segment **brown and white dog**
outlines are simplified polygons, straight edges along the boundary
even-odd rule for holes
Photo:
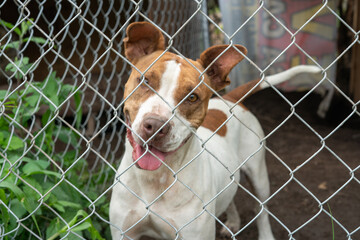
[[[213,94],[209,87],[218,92],[229,84],[228,74],[234,66],[242,60],[246,50],[243,46],[237,45],[230,47],[226,45],[214,46],[203,52],[198,60],[185,59],[170,52],[165,52],[164,37],[158,29],[150,23],[140,22],[131,24],[128,28],[125,43],[125,55],[133,65],[133,69],[125,87],[124,100],[124,112],[128,128],[125,152],[115,179],[110,206],[111,231],[113,239],[138,239],[142,236],[148,236],[159,239],[201,239],[208,240],[215,239],[216,217],[226,211],[227,217],[223,231],[231,235],[240,229],[240,220],[233,201],[240,177],[240,167],[250,179],[260,203],[266,201],[270,193],[266,164],[262,129],[257,119],[244,106],[233,104],[250,90],[254,92],[280,82],[309,73],[319,73],[319,68],[312,66],[300,66],[266,78],[262,82],[252,81],[226,94],[224,100],[217,98],[210,99]],[[274,239],[265,205],[257,219],[259,239],[268,240]],[[206,70],[201,83],[201,73]]]

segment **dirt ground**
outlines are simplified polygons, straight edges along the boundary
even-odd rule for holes
[[[340,100],[334,101],[326,120],[319,119],[316,115],[317,107],[321,99],[316,93],[310,95],[296,107],[296,113],[318,133],[315,133],[306,126],[295,116],[290,117],[285,123],[282,122],[291,114],[290,107],[277,93],[270,89],[252,96],[245,101],[245,105],[257,116],[263,127],[266,134],[271,133],[279,124],[283,125],[267,138],[267,146],[284,162],[282,163],[268,151],[267,156],[267,162],[271,185],[271,194],[277,192],[270,200],[268,206],[274,217],[271,217],[271,224],[276,239],[289,239],[291,235],[296,239],[314,239],[318,240],[327,239],[349,239],[346,230],[351,234],[351,239],[360,239],[360,182],[351,177],[354,176],[360,179],[360,169],[354,172],[353,170],[360,165],[360,117],[357,115],[351,118],[341,127],[333,132],[333,130],[351,113],[351,106],[345,104]],[[242,220],[242,227],[252,220],[256,213],[255,209],[256,203],[250,196],[240,189],[236,196],[236,204]],[[238,235],[236,239],[257,239],[257,228],[255,223],[252,223]],[[293,103],[297,102],[305,93],[285,93],[285,97]],[[292,171],[309,159],[309,161],[299,169],[291,176],[286,164]],[[319,203],[323,203],[322,208],[328,211],[335,219],[333,223],[330,217],[321,210]],[[244,177],[242,182],[245,187],[251,189],[249,184]],[[320,137],[325,138],[324,142],[320,142]],[[223,215],[220,220],[226,220]],[[218,236],[217,239],[227,239]]]

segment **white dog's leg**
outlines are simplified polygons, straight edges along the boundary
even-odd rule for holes
[[[225,224],[232,232],[232,233],[236,233],[240,228],[241,221],[235,204],[234,201],[232,201],[226,211],[227,219],[225,223]],[[226,236],[230,237],[231,235],[232,234],[224,227],[223,226],[220,233],[222,236]]]
[[[264,152],[258,153],[260,154],[255,155],[253,159],[250,159],[243,170],[248,177],[254,189],[256,195],[261,202],[263,202],[267,200],[270,194],[270,187],[266,165],[265,160],[265,156]],[[257,219],[257,225],[259,233],[259,240],[271,240],[275,239],[271,230],[270,222],[269,219],[269,215],[264,208],[263,211]],[[266,209],[268,207],[264,206]]]

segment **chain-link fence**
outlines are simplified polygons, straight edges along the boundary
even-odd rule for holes
[[[248,42],[250,51],[236,71],[259,79],[288,67],[283,63],[290,61],[294,65],[303,62],[321,67],[323,77],[319,82],[302,84],[290,87],[283,84],[283,89],[298,90],[305,86],[307,91],[299,93],[285,93],[273,87],[248,99],[246,103],[259,119],[266,134],[259,142],[267,141],[266,155],[272,193],[266,201],[260,201],[253,195],[245,178],[239,183],[235,202],[242,218],[241,227],[229,235],[234,239],[253,239],[258,236],[254,224],[261,211],[268,211],[275,239],[360,239],[360,211],[359,151],[360,141],[358,100],[351,98],[342,84],[347,84],[352,50],[359,45],[359,32],[343,13],[357,11],[349,9],[355,1],[313,1],[309,16],[293,25],[286,24],[284,15],[287,9],[282,7],[285,1],[246,1],[250,6],[231,32],[224,31],[215,15],[221,10],[205,1],[188,0],[110,1],[21,1],[5,0],[0,3],[0,110],[0,239],[111,239],[109,216],[110,195],[113,187],[122,181],[114,181],[124,150],[126,128],[122,112],[124,85],[129,76],[132,64],[124,56],[123,42],[128,24],[138,21],[152,22],[163,33],[168,50],[195,60],[216,40],[248,46],[236,35],[250,35],[249,28],[256,36],[256,26],[267,26],[266,33],[279,29],[287,35],[283,45],[275,51],[265,51],[264,55],[253,54],[257,45],[264,46],[265,37]],[[343,29],[344,38],[337,48],[335,34],[328,39],[334,43],[332,51],[339,53],[322,58],[318,52],[321,45],[314,43],[304,43],[305,33],[311,32],[318,19],[322,25],[316,31],[331,31],[326,24],[334,22],[334,30]],[[147,202],[133,192],[137,189],[127,188],[150,209],[131,229],[124,229],[123,239],[131,239],[127,233],[149,215],[172,227],[172,221],[150,210],[152,203]],[[206,210],[208,203],[203,202],[204,211],[199,215],[211,215],[217,222],[217,239],[221,239],[220,228],[224,226],[226,216],[217,217]],[[314,118],[319,103],[322,116],[327,112],[331,122]],[[302,61],[283,57],[293,49],[300,53]],[[178,238],[183,228],[194,223],[194,219],[174,230]],[[269,208],[252,211],[253,206],[266,204]],[[176,173],[172,173],[176,184],[182,184]],[[329,103],[334,95],[342,104]],[[206,148],[207,139],[203,143],[203,151],[216,151]],[[324,100],[317,92],[324,92],[328,93]],[[185,167],[189,169],[196,156]],[[336,67],[342,72],[335,77]],[[265,25],[265,16],[272,21]],[[196,197],[196,192],[188,186],[191,193]],[[323,39],[329,35],[320,34]]]

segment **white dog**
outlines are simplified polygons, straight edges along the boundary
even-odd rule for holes
[[[141,235],[161,239],[215,239],[216,217],[226,211],[227,217],[223,231],[234,235],[240,228],[240,221],[233,199],[237,189],[240,176],[240,169],[244,171],[251,181],[259,201],[264,202],[270,194],[269,183],[266,165],[262,128],[256,118],[243,106],[234,104],[250,90],[256,91],[287,80],[308,73],[319,73],[319,68],[312,66],[300,66],[266,78],[261,82],[257,80],[243,85],[224,96],[225,101],[218,98],[210,99],[213,94],[209,87],[218,92],[229,84],[228,74],[234,66],[242,60],[246,50],[243,46],[237,45],[230,47],[226,45],[214,46],[204,51],[196,61],[190,60],[169,52],[164,53],[165,48],[164,39],[160,31],[149,22],[132,23],[127,30],[127,37],[124,41],[126,58],[133,64],[133,69],[125,87],[124,100],[124,112],[128,129],[127,134],[126,149],[116,176],[110,206],[110,214],[111,230],[113,239],[140,239]],[[266,206],[262,205],[261,212],[257,219],[259,239],[268,240],[274,239],[271,229]],[[207,72],[201,77],[203,71]]]

